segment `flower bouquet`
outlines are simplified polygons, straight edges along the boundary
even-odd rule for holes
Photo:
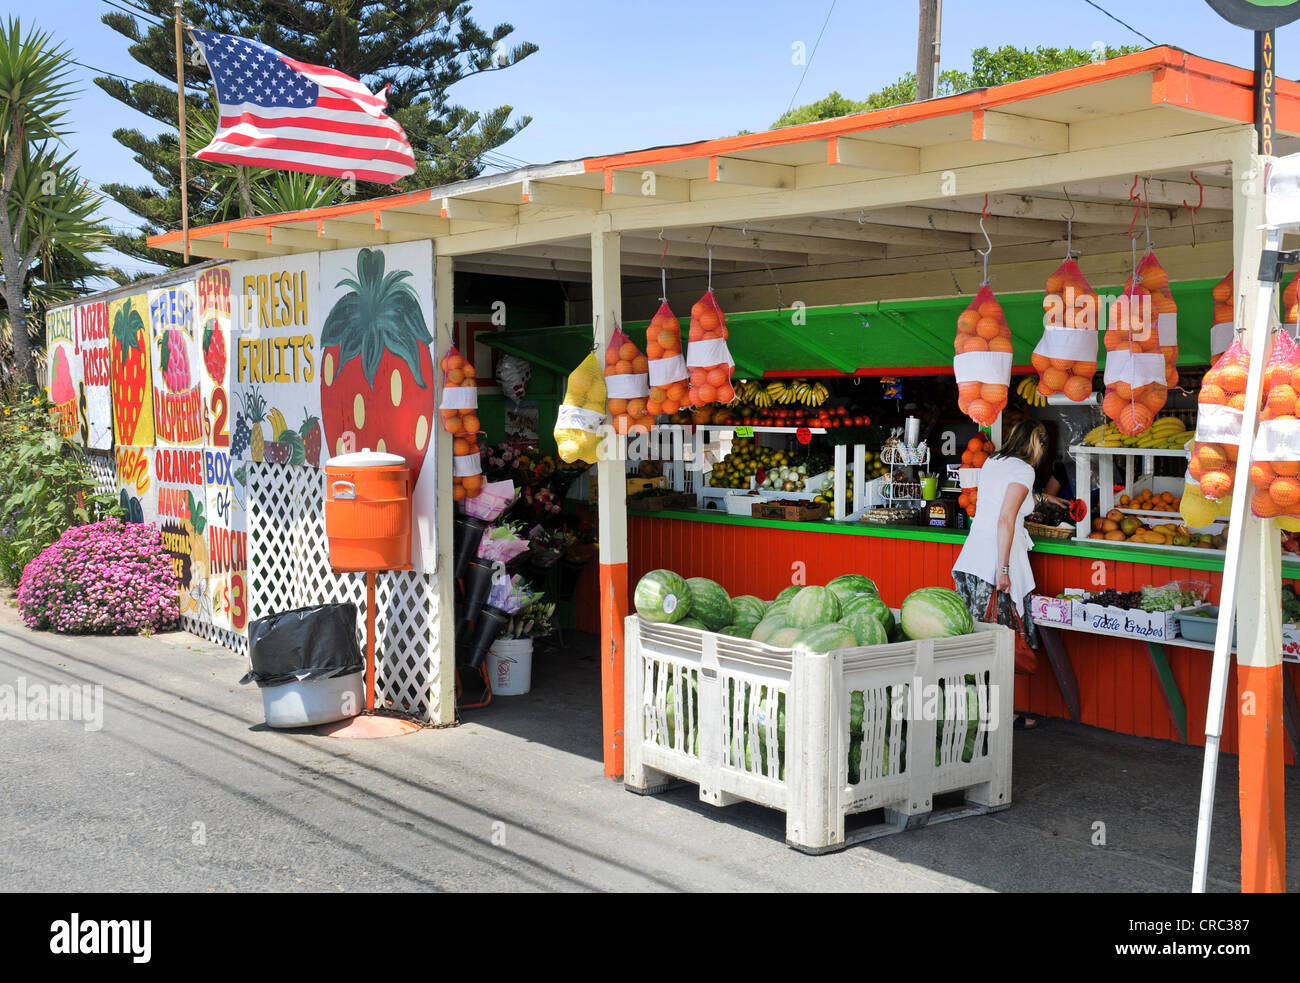
[[[490,481],[483,486],[479,495],[473,498],[462,499],[459,504],[465,513],[475,518],[491,522],[499,518],[505,510],[513,504],[517,497],[517,491],[513,482],[509,480]]]
[[[508,523],[489,527],[479,542],[477,555],[480,559],[507,564],[529,549],[529,540],[521,534],[521,527],[517,524]]]

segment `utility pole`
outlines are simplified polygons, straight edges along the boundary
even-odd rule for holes
[[[938,82],[939,76],[942,0],[919,0],[920,11],[916,75],[917,79],[916,98],[917,102],[938,96]]]

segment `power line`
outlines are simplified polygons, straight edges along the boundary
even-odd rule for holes
[[[1103,8],[1093,0],[1084,0],[1084,2],[1095,8],[1106,16],[1146,41],[1152,46],[1157,46],[1157,42],[1152,39],[1116,16]]]
[[[123,6],[113,0],[102,0],[105,4],[127,13],[132,16],[138,16],[154,20],[154,22],[161,25],[166,23],[159,16],[148,10],[137,5],[129,0],[121,0],[128,6]],[[129,7],[134,9],[126,9]]]
[[[804,66],[804,70],[786,111],[788,113],[793,106],[799,92],[808,72],[834,8],[836,0],[832,0],[831,4],[812,51],[807,61]]]

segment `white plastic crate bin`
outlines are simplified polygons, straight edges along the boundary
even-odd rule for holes
[[[804,653],[676,625],[649,623],[633,614],[625,623],[625,787],[649,794],[665,789],[673,778],[698,783],[701,800],[721,807],[743,799],[786,812],[786,843],[806,853],[829,852],[863,840],[932,823],[999,810],[1010,806],[1014,637],[1007,628],[978,624],[971,635],[846,649],[824,654]],[[883,820],[846,836],[845,816],[883,809]],[[935,795],[964,791],[963,805],[936,810]],[[856,735],[850,732],[856,698],[863,708]]]

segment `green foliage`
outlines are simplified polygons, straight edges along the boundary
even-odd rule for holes
[[[1071,47],[1059,48],[1040,46],[1032,49],[1003,46],[996,49],[980,47],[973,50],[971,71],[950,70],[941,72],[939,80],[939,96],[946,96],[978,88],[989,87],[1089,64],[1100,58],[1100,53]],[[795,108],[781,116],[771,127],[776,128],[906,104],[916,100],[916,78],[914,73],[909,73],[860,101],[847,98],[835,91],[819,101]],[[1140,46],[1105,47],[1104,57],[1108,59],[1142,50]]]
[[[66,133],[66,109],[76,90],[71,83],[67,50],[54,44],[48,33],[37,30],[24,31],[18,21],[10,18],[0,31],[0,156],[4,161],[0,178],[0,277],[3,281],[3,330],[0,334],[0,361],[12,360],[20,378],[34,388],[36,376],[32,349],[39,346],[44,332],[40,317],[45,305],[78,291],[87,276],[98,275],[88,255],[103,246],[108,234],[94,218],[100,199],[84,185],[70,155],[58,149]]]
[[[252,211],[261,214],[294,209],[307,193],[313,205],[336,203],[350,194],[365,197],[442,184],[478,175],[485,165],[484,157],[529,124],[530,117],[511,118],[515,110],[509,105],[479,112],[449,102],[450,86],[472,75],[508,68],[538,49],[533,43],[507,44],[514,28],[506,22],[484,30],[470,16],[470,4],[460,0],[184,0],[184,20],[198,27],[257,40],[300,61],[331,67],[361,80],[377,93],[388,85],[388,113],[402,125],[415,153],[417,170],[397,187],[362,183],[354,191],[337,182],[279,184],[272,172],[193,160],[193,153],[207,144],[200,131],[213,125],[215,103],[206,67],[186,63],[186,101],[191,223],[197,225],[238,217],[250,209],[238,173],[242,170]],[[139,83],[108,75],[94,80],[106,93],[164,127],[156,136],[125,126],[113,134],[148,174],[147,185],[110,184],[104,190],[145,222],[141,235],[119,237],[115,245],[129,254],[171,266],[173,255],[147,250],[144,236],[181,226],[172,0],[140,0],[132,5],[150,10],[156,18],[139,17],[116,8],[105,12],[102,21],[125,38],[131,55],[146,71]]]
[[[124,515],[116,497],[96,492],[93,474],[84,450],[55,431],[50,413],[51,405],[44,394],[32,398],[11,385],[0,396],[0,521],[0,581],[16,586],[25,566],[70,527]]]

